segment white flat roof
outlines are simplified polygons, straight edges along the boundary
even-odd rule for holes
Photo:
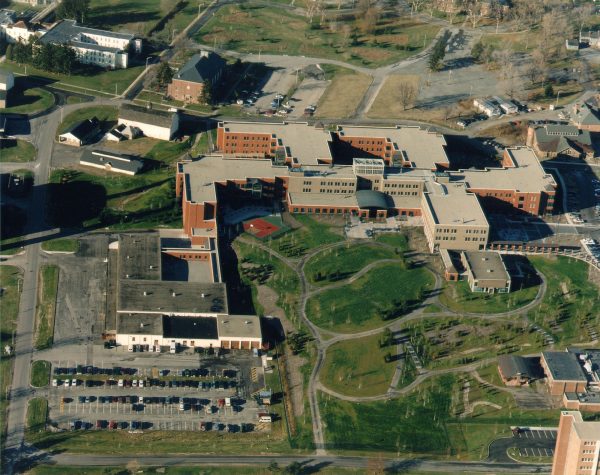
[[[433,217],[436,224],[447,225],[490,226],[475,194],[467,193],[463,184],[450,184],[430,183],[429,192],[425,194],[425,197]]]

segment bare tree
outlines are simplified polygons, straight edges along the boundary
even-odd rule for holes
[[[421,7],[425,4],[427,0],[409,0],[408,2],[411,8],[411,15],[414,13],[419,11]]]
[[[493,56],[494,60],[499,67],[502,79],[506,79],[510,75],[512,74],[513,64],[513,51],[510,44],[506,44],[503,48],[494,51]]]
[[[376,7],[370,7],[366,12],[361,22],[361,30],[366,34],[372,33],[374,32],[378,22],[380,13],[379,9]]]
[[[476,28],[478,23],[484,16],[485,10],[480,0],[466,0],[464,5],[464,9],[467,15],[466,20],[471,24],[472,28]]]
[[[417,95],[417,89],[414,83],[407,81],[398,84],[398,99],[404,110],[406,110],[408,106],[413,105]]]

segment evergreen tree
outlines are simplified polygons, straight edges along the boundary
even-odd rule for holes
[[[168,62],[161,62],[158,68],[156,77],[159,87],[162,88],[166,87],[172,80],[174,73]]]
[[[544,95],[547,97],[552,97],[554,96],[554,92],[553,87],[551,83],[547,83],[544,89]]]
[[[199,100],[200,102],[204,104],[211,105],[213,102],[213,95],[212,86],[209,82],[205,82],[200,95]]]
[[[89,5],[91,0],[63,0],[59,5],[56,11],[57,17],[64,19],[73,19],[81,23],[85,23],[90,9]]]

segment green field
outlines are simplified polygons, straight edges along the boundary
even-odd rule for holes
[[[48,413],[48,403],[46,399],[42,398],[33,398],[28,402],[27,417],[27,427],[26,438],[33,437],[38,433],[43,433],[47,421]]]
[[[530,320],[534,321],[551,333],[561,347],[567,344],[586,341],[591,341],[586,328],[600,328],[600,291],[588,278],[588,263],[560,256],[552,259],[537,257],[529,257],[532,263],[547,279],[547,291],[542,303],[528,314]]]
[[[325,329],[343,332],[362,331],[384,325],[384,317],[389,311],[393,314],[386,319],[395,318],[408,311],[424,297],[423,293],[432,288],[434,280],[430,273],[423,268],[406,269],[404,264],[389,263],[378,266],[348,285],[337,288],[326,290],[310,298],[307,303],[307,315],[315,324]],[[399,301],[406,302],[406,307],[401,311],[397,311]]]
[[[6,140],[2,142],[9,142],[8,146],[3,145],[0,149],[0,162],[15,162],[17,163],[34,161],[36,158],[36,149],[30,142],[18,139],[16,140]]]
[[[440,303],[455,312],[480,313],[485,314],[490,313],[498,313],[510,311],[520,308],[534,300],[539,290],[539,285],[535,285],[522,289],[512,291],[506,294],[492,294],[471,292],[467,281],[460,281],[458,282],[447,282],[440,297]]]
[[[0,280],[3,290],[0,296],[0,344],[3,349],[7,344],[12,345],[12,339],[13,333],[16,329],[17,320],[19,309],[20,291],[22,287],[23,272],[17,267],[4,265],[0,267]],[[6,399],[7,391],[12,381],[13,361],[3,350],[0,354],[0,436],[1,446],[4,446],[6,423],[6,411],[8,404]]]
[[[48,386],[50,379],[51,363],[47,361],[42,360],[38,360],[31,363],[31,385],[38,388]]]
[[[79,241],[76,239],[58,238],[47,241],[44,241],[41,246],[43,251],[64,252],[70,252],[75,253],[79,248]]]
[[[102,129],[106,131],[117,123],[118,113],[118,108],[113,106],[91,106],[79,109],[78,109],[70,113],[65,117],[63,119],[57,131],[57,136],[63,133],[73,126],[84,120],[96,117],[100,121]]]
[[[384,356],[388,353],[396,355],[396,345],[380,347],[381,333],[371,336],[339,342],[334,344],[327,349],[326,358],[320,373],[320,380],[326,387],[342,394],[354,396],[371,396],[385,393],[389,386],[396,367],[396,361],[384,362]]]
[[[263,53],[284,54],[336,59],[359,65],[368,65],[374,67],[392,63],[420,52],[432,40],[439,30],[439,26],[421,23],[406,17],[399,18],[393,15],[382,16],[370,32],[360,34],[358,27],[362,19],[345,21],[352,33],[346,34],[343,27],[330,28],[328,19],[321,26],[319,15],[314,16],[312,23],[304,16],[300,16],[285,9],[250,2],[242,5],[229,5],[220,9],[212,19],[203,26],[195,37],[199,42],[248,53]]]
[[[256,247],[238,241],[234,243],[234,248],[238,258],[238,268],[243,280],[247,285],[251,285],[254,290],[253,294],[255,302],[255,307],[259,308],[260,304],[257,302],[254,284],[263,283],[273,289],[278,295],[277,305],[284,310],[287,316],[294,322],[296,318],[296,306],[298,298],[300,286],[300,282],[297,274],[293,270],[278,259],[270,256],[268,253]],[[262,266],[264,270],[255,273],[250,270],[257,269]]]
[[[54,96],[49,92],[40,88],[33,88],[24,90],[15,88],[9,98],[9,107],[0,110],[3,113],[8,113],[31,114],[45,110],[51,107],[54,103]]]
[[[531,353],[542,348],[543,342],[540,334],[533,331],[526,321],[520,318],[513,321],[489,320],[489,319],[448,316],[410,321],[402,328],[408,335],[416,351],[425,367],[429,369],[450,368],[473,363],[502,354],[516,354]]]
[[[304,268],[305,274],[310,282],[317,285],[327,285],[337,281],[347,279],[366,266],[371,263],[383,259],[392,259],[400,257],[390,249],[368,244],[353,245],[348,242],[345,246],[341,246],[325,250],[311,258],[306,264]]]
[[[278,252],[288,257],[299,257],[311,249],[323,245],[338,242],[344,239],[341,233],[335,232],[336,229],[322,221],[306,215],[296,214],[292,218],[301,226],[273,239],[268,239],[264,242]]]
[[[22,75],[37,76],[54,80],[52,87],[65,89],[92,95],[107,95],[122,94],[125,90],[144,69],[144,65],[131,67],[126,69],[105,70],[97,69],[93,69],[89,74],[77,74],[67,75],[49,72],[38,69],[30,65],[26,67],[10,61],[5,61],[2,67]]]
[[[466,460],[480,460],[486,457],[488,444],[497,437],[510,434],[510,425],[557,425],[559,413],[555,410],[527,411],[518,409],[510,394],[493,389],[489,390],[478,386],[473,386],[468,399],[472,402],[483,400],[502,404],[501,410],[486,406],[478,406],[473,414],[464,418],[456,417],[462,409],[462,375],[445,375],[427,381],[405,396],[386,401],[365,403],[353,403],[342,401],[321,393],[319,399],[322,415],[327,428],[325,434],[328,447],[340,450],[387,452],[418,456],[422,454]]]
[[[165,34],[163,40],[170,40],[175,32],[180,32],[197,16],[199,4],[207,5],[209,1],[185,0],[181,2],[158,0],[135,0],[124,3],[119,0],[91,0],[90,5],[90,14],[88,20],[89,26],[121,32],[125,31],[144,36],[157,29]],[[182,8],[177,8],[167,20],[162,27],[156,24],[179,4]]]
[[[283,431],[274,431],[270,433],[251,432],[251,433],[220,434],[213,432],[157,431],[147,431],[143,433],[131,434],[125,431],[114,432],[104,431],[82,431],[55,433],[46,431],[35,434],[29,434],[28,441],[41,449],[50,449],[64,451],[71,453],[128,455],[143,454],[163,455],[184,454],[220,453],[225,454],[254,454],[258,452],[269,454],[276,454],[289,451],[289,444],[286,436]]]
[[[56,300],[58,286],[59,272],[58,266],[52,265],[45,265],[40,268],[39,279],[39,292],[36,309],[35,348],[39,350],[50,348],[53,342]]]
[[[396,248],[400,251],[405,251],[409,248],[408,244],[408,240],[405,234],[397,232],[395,233],[376,233],[374,240],[378,242],[392,246]]]

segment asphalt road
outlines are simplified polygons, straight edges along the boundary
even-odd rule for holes
[[[124,466],[133,459],[143,466],[172,466],[213,465],[226,466],[268,464],[274,461],[281,466],[288,465],[293,462],[298,462],[306,467],[339,467],[360,469],[372,466],[373,462],[373,457],[319,456],[243,456],[236,455],[228,456],[195,456],[177,455],[165,457],[155,456],[141,456],[135,457],[57,454],[42,457],[40,462],[51,463],[73,466]],[[395,472],[400,472],[404,470],[417,470],[435,472],[480,473],[500,472],[521,474],[526,473],[549,473],[551,468],[547,465],[524,465],[513,463],[479,462],[457,462],[399,459],[388,459],[383,462],[388,470]]]

